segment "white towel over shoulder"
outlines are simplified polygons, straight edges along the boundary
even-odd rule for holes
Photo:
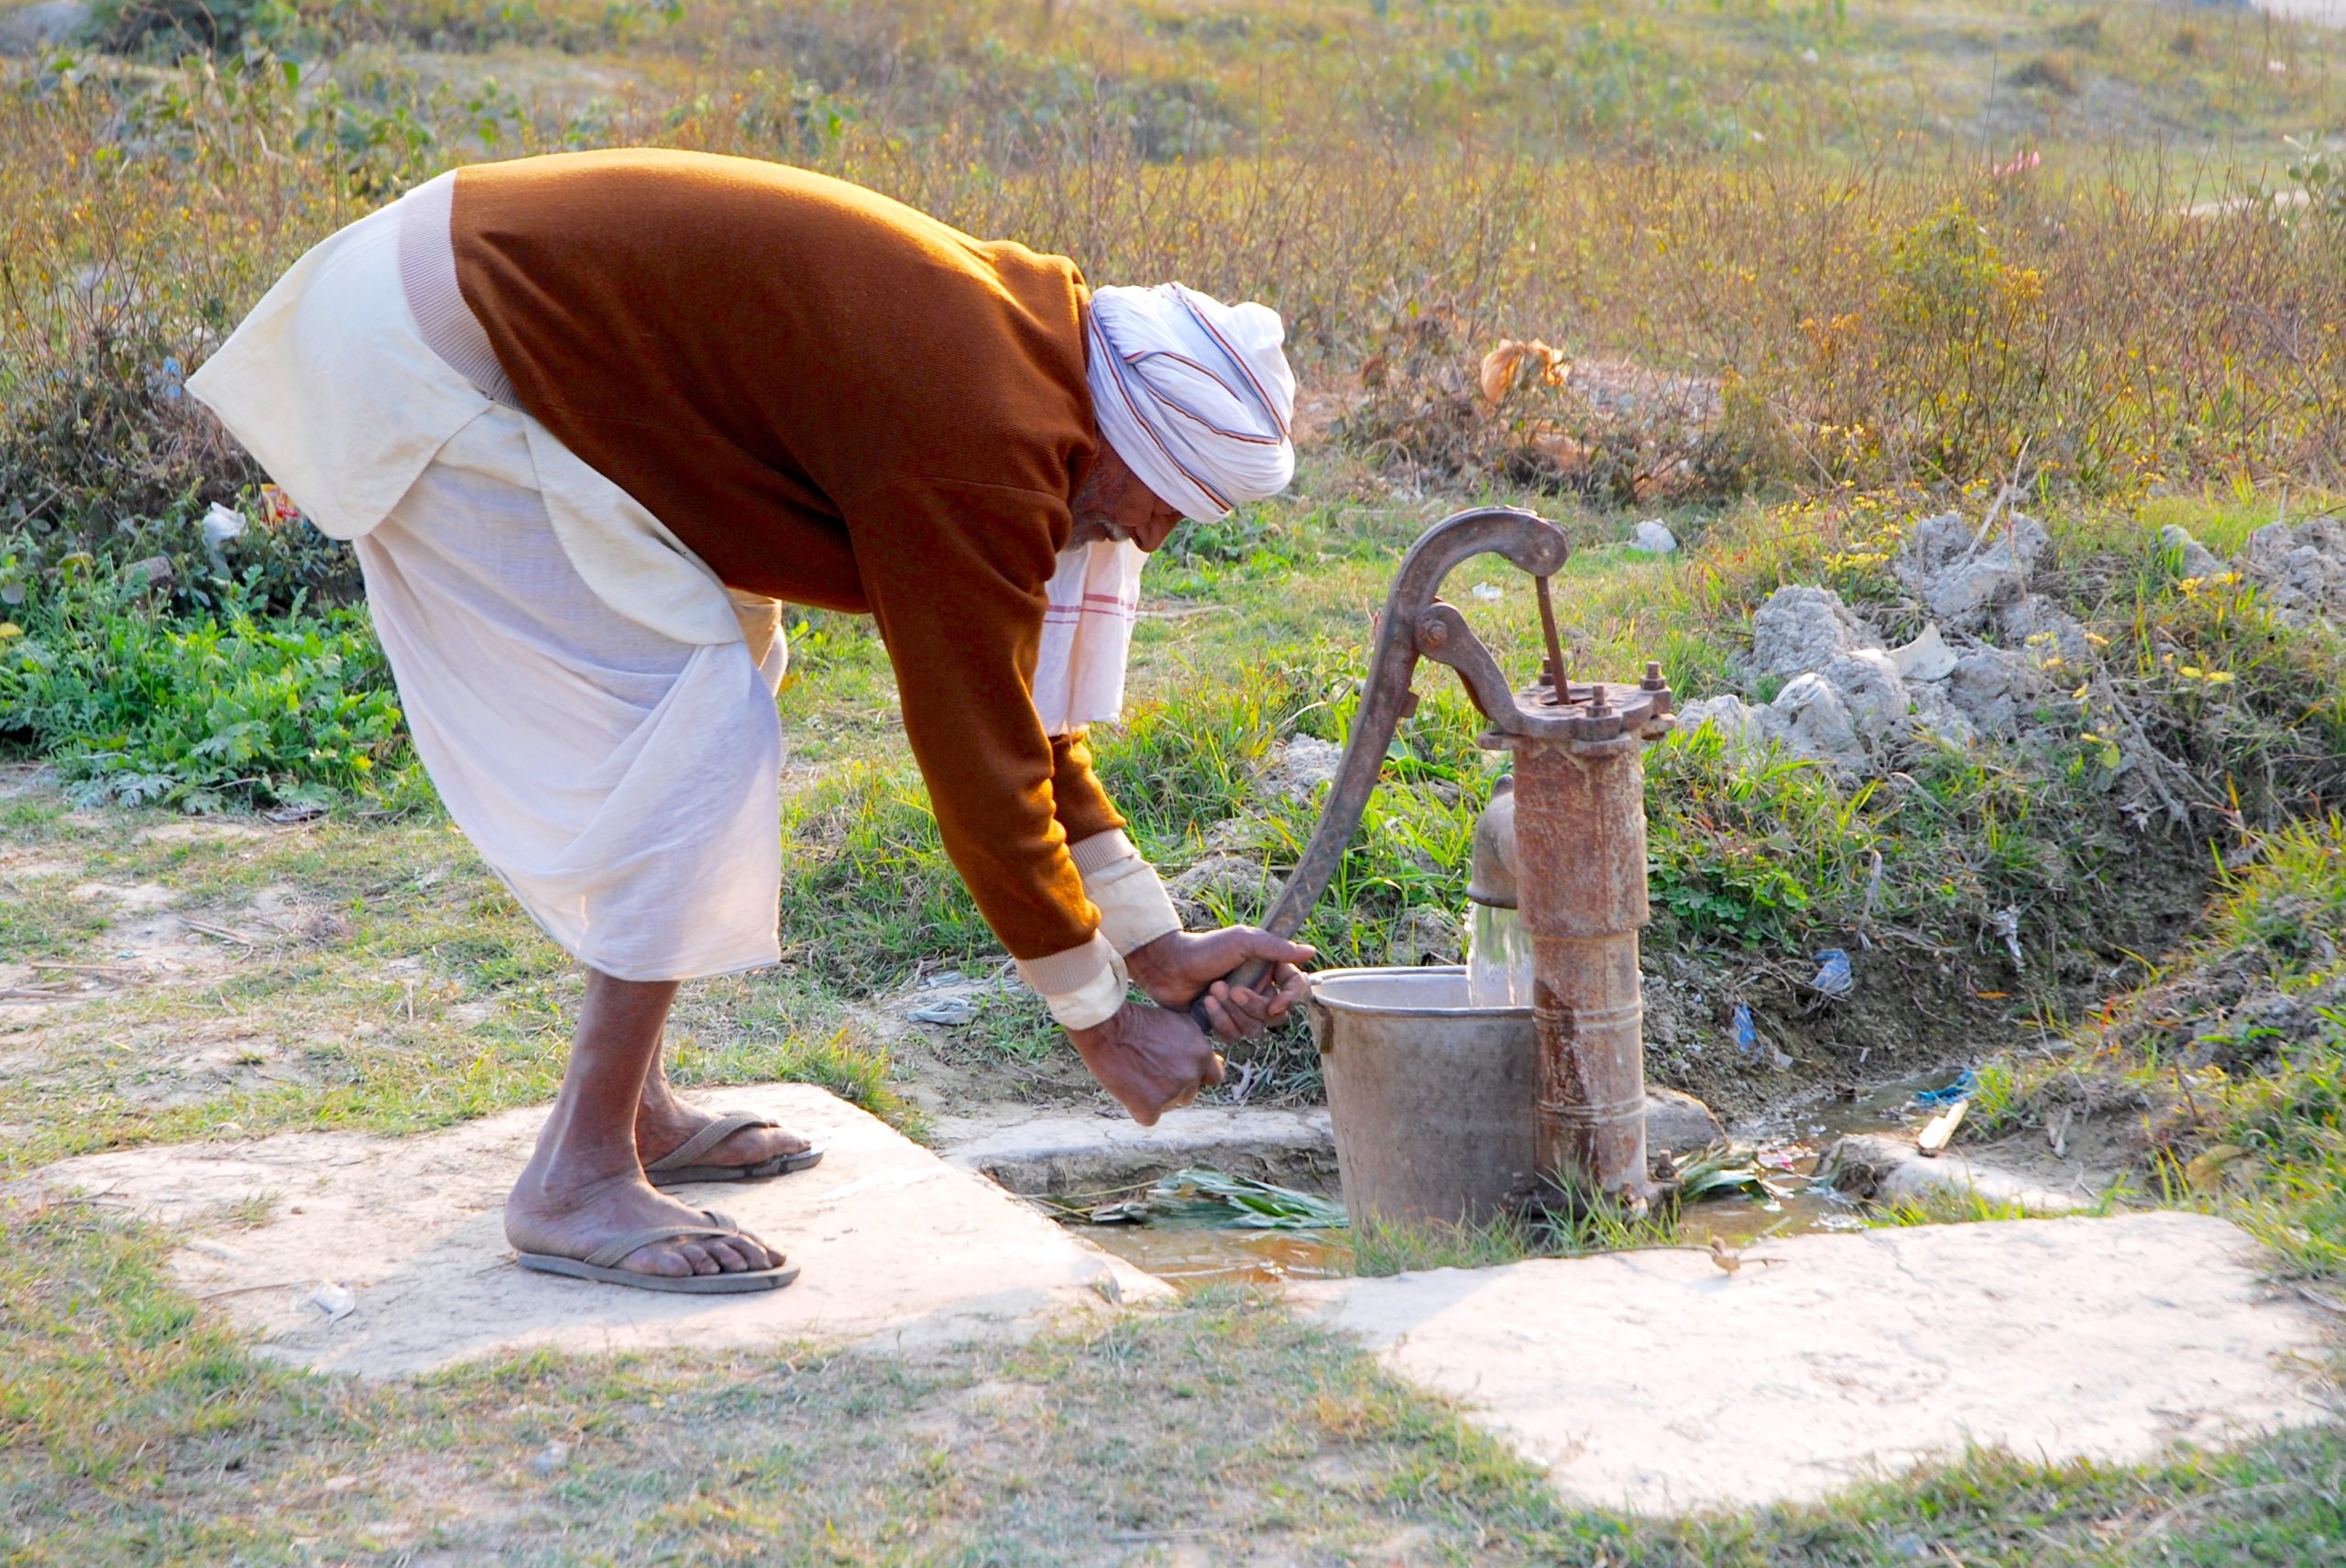
[[[1072,547],[1059,554],[1058,569],[1047,588],[1047,601],[1032,696],[1047,733],[1055,737],[1120,716],[1132,632],[1137,617],[1139,576],[1146,554],[1129,542],[1103,542]]]

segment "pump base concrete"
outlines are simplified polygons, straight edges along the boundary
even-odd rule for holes
[[[377,1378],[422,1373],[469,1359],[542,1348],[586,1353],[654,1347],[769,1348],[805,1339],[841,1342],[952,1340],[1027,1331],[1061,1313],[1170,1295],[1164,1284],[1070,1234],[976,1174],[953,1168],[866,1113],[810,1085],[775,1084],[703,1091],[705,1105],[761,1112],[827,1149],[820,1167],[768,1182],[710,1184],[678,1190],[688,1202],[721,1210],[788,1253],[804,1272],[795,1286],[771,1293],[707,1297],[665,1295],[540,1275],[519,1268],[502,1234],[501,1204],[542,1124],[542,1109],[507,1113],[436,1134],[401,1138],[350,1134],[291,1134],[249,1142],[151,1147],[73,1158],[36,1172],[32,1184],[156,1217],[192,1233],[171,1265],[189,1292],[257,1333],[261,1352],[306,1367]]]
[[[1800,1235],[1754,1248],[1730,1274],[1700,1249],[1670,1249],[1289,1287],[1290,1298],[1365,1341],[1399,1376],[1464,1401],[1576,1501],[1657,1514],[1807,1498],[1980,1443],[2034,1457],[2143,1461],[2176,1442],[2220,1444],[2339,1411],[2323,1379],[2335,1351],[2316,1314],[2260,1279],[2257,1249],[2242,1232],[2211,1217],[2163,1212],[2099,1219],[2009,1222]]]

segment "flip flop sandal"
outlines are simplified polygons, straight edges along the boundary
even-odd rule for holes
[[[823,1150],[812,1146],[793,1154],[778,1156],[751,1166],[696,1164],[705,1155],[741,1130],[780,1126],[776,1123],[754,1113],[730,1112],[709,1123],[674,1150],[645,1167],[645,1174],[652,1186],[663,1189],[696,1183],[767,1179],[811,1168],[822,1161]]]
[[[671,1277],[619,1268],[615,1266],[640,1248],[665,1241],[721,1237],[739,1234],[740,1226],[728,1216],[713,1211],[702,1212],[708,1225],[666,1224],[642,1230],[611,1242],[582,1259],[524,1252],[516,1255],[522,1267],[541,1272],[639,1289],[684,1294],[729,1294],[765,1291],[787,1287],[800,1275],[800,1268],[787,1264],[762,1270]]]

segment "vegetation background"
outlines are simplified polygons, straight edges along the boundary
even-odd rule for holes
[[[2346,463],[2346,36],[2227,6],[1919,0],[1710,3],[640,0],[70,0],[0,11],[0,745],[20,762],[0,804],[0,978],[38,1009],[0,1023],[0,1160],[12,1171],[93,1147],[311,1126],[416,1130],[545,1097],[558,1071],[576,981],[449,828],[411,755],[346,551],[269,514],[254,468],[185,398],[181,383],[287,264],[334,228],[448,166],[556,148],[651,142],[789,159],[866,182],[968,227],[1069,253],[1100,282],[1173,278],[1281,309],[1304,381],[1305,469],[1293,495],[1180,535],[1152,568],[1131,713],[1100,750],[1111,787],[1200,916],[1255,915],[1316,816],[1285,766],[1299,740],[1343,741],[1370,614],[1407,540],[1464,501],[1530,500],[1573,532],[1566,628],[1584,668],[1661,659],[1682,696],[1775,695],[1746,659],[1750,612],[1783,583],[1828,585],[1898,639],[1923,625],[1899,562],[1916,517],[2032,511],[2053,536],[2037,587],[2099,641],[2095,668],[2018,743],[1925,749],[1872,780],[1690,731],[1651,760],[1653,1072],[1736,1112],[1856,1079],[1982,1058],[1979,1122],[1990,1136],[2099,1125],[2134,1195],[2239,1216],[2315,1291],[2346,1272],[2346,641],[2230,574],[2192,575],[2165,525],[2229,556],[2261,525],[2335,512]],[[156,1266],[166,1238],[56,1208],[8,1213],[0,1348],[5,1552],[27,1563],[180,1558],[369,1561],[445,1544],[554,1561],[543,1482],[506,1456],[558,1438],[594,1456],[559,1502],[648,1552],[724,1562],[806,1536],[806,1561],[1059,1561],[1113,1507],[1119,1442],[1180,1466],[1197,1493],[1321,1460],[1352,1478],[1304,1507],[1273,1485],[1257,1496],[1305,1562],[1373,1551],[1401,1529],[1431,1561],[1709,1562],[2323,1562],[2345,1536],[2346,1446],[2333,1431],[2147,1471],[2043,1468],[1994,1454],[1811,1511],[1650,1524],[1560,1511],[1518,1465],[1259,1303],[1211,1298],[1151,1326],[979,1365],[899,1365],[884,1398],[848,1365],[510,1365],[400,1396],[334,1390],[265,1369],[199,1320]],[[970,1096],[1079,1102],[1088,1091],[1035,1004],[994,983],[964,1029],[903,1027],[907,988],[948,970],[991,977],[999,956],[946,863],[895,729],[886,659],[861,622],[814,614],[794,625],[782,969],[698,988],[677,1028],[682,1079],[813,1078],[910,1126]],[[1455,956],[1466,839],[1492,774],[1464,702],[1431,688],[1310,937],[1332,963]],[[1072,1424],[1017,1438],[998,1474],[1055,1476],[1028,1513],[946,1484],[917,1421],[975,1384],[1050,1386]],[[92,884],[152,896],[180,925],[193,978],[156,989],[105,979],[143,927]],[[1462,602],[1511,668],[1529,663],[1529,597],[1496,568]],[[398,1467],[420,1444],[497,1503],[455,1516]],[[1240,1092],[1310,1099],[1317,1064],[1290,1035]],[[1858,954],[1857,992],[1825,1006],[1807,979],[1827,947]],[[2124,776],[2146,755],[2182,811],[2146,821]],[[1660,515],[1689,545],[1666,561],[1622,550],[1631,522]],[[1204,1429],[1146,1426],[1168,1399],[1200,1399]],[[740,1483],[722,1505],[678,1478],[714,1464]],[[816,1419],[863,1423],[838,1452],[803,1441]],[[238,837],[164,832],[225,811]],[[1536,341],[1495,389],[1485,355]]]

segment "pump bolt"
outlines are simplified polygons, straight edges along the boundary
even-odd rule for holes
[[[1646,664],[1645,675],[1641,685],[1642,689],[1649,691],[1657,691],[1662,689],[1667,684],[1662,677],[1661,666],[1658,661],[1649,660]]]

